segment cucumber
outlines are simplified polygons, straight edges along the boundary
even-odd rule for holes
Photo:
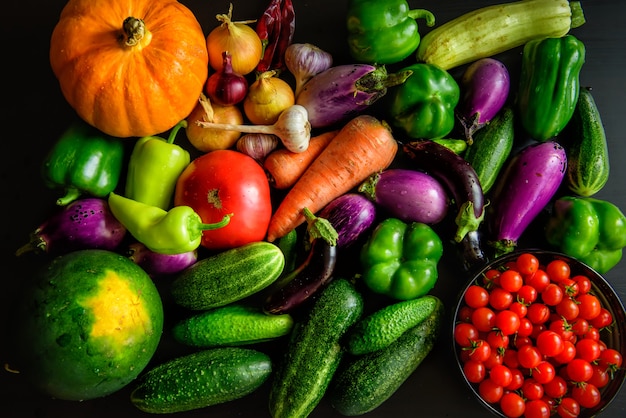
[[[360,320],[349,332],[346,339],[346,348],[349,353],[355,355],[361,355],[383,349],[399,338],[405,331],[417,325],[428,317],[441,302],[437,297],[429,295],[418,298],[394,303],[376,311]]]
[[[350,327],[360,319],[363,311],[363,298],[350,282],[342,278],[336,278],[323,289],[306,317],[297,321],[293,330],[282,361],[278,365],[271,384],[269,399],[269,410],[273,418],[306,418],[318,404],[325,393],[345,351],[340,343],[341,339]]]
[[[473,136],[473,144],[468,147],[464,155],[465,160],[474,168],[479,179],[484,193],[486,194],[493,186],[501,170],[511,153],[514,141],[514,113],[513,109],[507,106],[502,109],[488,124],[477,131]]]
[[[275,281],[283,271],[285,260],[283,253],[279,247],[269,242],[259,241],[224,251],[209,257],[202,259],[180,273],[171,284],[170,290],[174,302],[183,307],[194,310],[206,310],[227,305],[245,298],[265,288]]]
[[[257,350],[234,347],[222,347],[206,350],[179,357],[156,366],[140,377],[139,382],[130,395],[131,403],[144,412],[163,414],[193,410],[238,399],[253,392],[268,379],[272,371],[272,364],[269,356]]]
[[[566,176],[566,184],[570,190],[580,196],[587,197],[594,195],[602,189],[608,180],[610,169],[608,147],[606,135],[599,111],[589,88],[581,87],[575,110],[570,124],[572,129],[571,143],[567,144],[568,165]]]
[[[205,348],[223,346],[237,346],[266,341],[290,334],[293,324],[293,319],[289,314],[271,315],[265,314],[260,307],[232,304],[209,310],[182,320],[175,324],[172,329],[172,333],[175,340],[186,345]]]
[[[416,326],[408,330],[399,338],[384,349],[360,356],[346,356],[336,373],[328,389],[327,393],[330,404],[343,415],[352,416],[364,414],[371,411],[379,406],[393,395],[396,391],[417,368],[432,350],[438,338],[443,321],[444,313],[443,303],[439,300],[428,317]]]

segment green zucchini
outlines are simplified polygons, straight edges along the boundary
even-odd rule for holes
[[[349,328],[360,319],[363,311],[363,298],[350,282],[342,278],[336,278],[324,288],[310,310],[307,317],[297,321],[293,330],[282,361],[277,364],[277,369],[272,380],[269,398],[269,410],[273,418],[306,418],[320,402],[345,352],[340,342]]]
[[[179,357],[156,366],[140,377],[137,385],[130,394],[131,402],[139,409],[145,412],[162,414],[193,410],[238,399],[255,391],[268,379],[272,371],[272,364],[269,356],[257,350],[234,347],[221,347],[206,350]]]
[[[285,260],[283,253],[279,247],[269,242],[259,241],[221,252],[212,256],[202,259],[180,273],[172,283],[170,289],[174,302],[183,307],[194,310],[205,310],[222,306],[238,301],[252,295],[265,288],[275,281],[283,271]]]
[[[330,404],[343,415],[352,416],[364,414],[375,409],[393,395],[396,391],[417,368],[432,350],[439,336],[444,316],[444,305],[439,299],[430,315],[416,326],[408,330],[386,348],[370,353],[359,356],[346,356],[336,373],[327,392]]]
[[[502,109],[488,124],[477,131],[473,136],[473,143],[469,146],[464,155],[465,160],[474,168],[479,179],[484,193],[486,194],[493,186],[501,170],[511,153],[514,142],[514,113],[513,109],[507,106]]]
[[[361,355],[383,349],[399,338],[405,331],[417,325],[431,315],[440,301],[436,296],[427,295],[419,298],[398,302],[386,306],[361,319],[349,332],[346,339],[346,348],[349,353],[356,355]]]
[[[594,195],[602,189],[608,180],[610,170],[607,138],[598,108],[589,88],[581,87],[575,110],[571,122],[571,142],[566,146],[568,158],[568,164],[566,176],[566,181],[568,188],[579,196],[588,197]]]
[[[203,312],[184,319],[175,324],[172,329],[172,333],[175,340],[186,345],[205,348],[223,346],[238,346],[271,340],[289,334],[293,325],[293,319],[290,314],[271,315],[264,313],[261,308],[254,306],[248,306],[240,304],[231,304]]]

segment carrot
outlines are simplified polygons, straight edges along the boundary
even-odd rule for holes
[[[267,240],[271,242],[285,235],[305,221],[302,211],[305,207],[315,214],[334,199],[347,192],[361,183],[369,176],[388,167],[394,159],[399,146],[387,126],[373,116],[367,115],[360,115],[350,120],[312,163],[285,196],[272,216],[268,229]]]
[[[331,141],[337,134],[339,130],[334,130],[317,135],[311,138],[307,150],[303,152],[297,153],[292,152],[284,148],[280,148],[273,151],[266,157],[263,164],[269,180],[270,184],[277,189],[286,189],[294,185],[299,178],[313,161]]]

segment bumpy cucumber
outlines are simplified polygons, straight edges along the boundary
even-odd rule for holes
[[[439,336],[444,316],[444,305],[439,300],[434,309],[428,317],[416,326],[408,330],[399,338],[387,347],[381,350],[359,356],[346,356],[336,373],[327,391],[329,400],[332,406],[343,415],[350,416],[361,415],[371,411],[379,406],[395,393],[396,391],[417,368],[432,350]]]
[[[275,281],[283,271],[285,260],[283,253],[279,247],[269,242],[261,241],[251,243],[210,256],[199,261],[179,274],[173,282],[170,289],[174,302],[181,306],[194,310],[205,310],[222,306],[238,301],[255,293],[265,288]]]
[[[566,176],[566,181],[569,189],[580,196],[587,197],[594,195],[602,189],[608,180],[610,169],[608,147],[606,135],[599,110],[589,88],[581,87],[576,107],[570,124],[572,133],[571,142],[566,144],[568,159],[568,164]]]
[[[376,311],[358,321],[348,334],[346,340],[346,348],[349,353],[359,355],[383,349],[399,338],[404,332],[418,324],[430,316],[435,309],[441,302],[436,296],[427,295],[420,298],[394,303]]]
[[[290,314],[272,315],[265,314],[260,307],[237,304],[232,304],[226,306],[215,308],[187,318],[180,321],[173,326],[172,333],[175,340],[186,345],[206,348],[222,346],[237,346],[251,344],[270,340],[289,334],[293,325],[293,319]]]
[[[285,356],[278,365],[272,380],[269,399],[269,410],[273,418],[306,418],[320,402],[345,352],[340,343],[341,339],[352,325],[361,317],[363,310],[363,299],[351,283],[341,277],[332,281],[322,291],[306,318],[297,321],[286,349]]]
[[[501,170],[512,151],[514,140],[514,113],[512,108],[508,107],[504,107],[491,122],[476,132],[473,137],[473,144],[469,146],[464,155],[465,160],[469,162],[476,172],[480,181],[483,191],[486,194],[494,184]]]
[[[222,347],[202,351],[176,358],[155,367],[142,376],[130,396],[132,403],[142,411],[161,414],[193,410],[238,399],[253,392],[265,382],[272,372],[272,364],[269,356],[259,351],[245,348],[231,347]]]

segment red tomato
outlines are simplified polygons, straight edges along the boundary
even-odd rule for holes
[[[562,418],[577,418],[580,414],[580,406],[578,402],[574,399],[570,397],[564,397],[561,401],[557,407],[557,414]]]
[[[533,287],[527,284],[525,284],[518,290],[517,294],[517,298],[520,302],[525,304],[527,306],[536,301],[538,294],[537,290]]]
[[[511,370],[512,378],[511,383],[507,386],[504,388],[509,391],[513,391],[517,390],[521,388],[525,378],[521,370],[516,368],[512,368]]]
[[[510,292],[500,287],[496,287],[491,291],[490,296],[489,303],[494,309],[498,310],[502,310],[506,309],[510,306],[514,299],[513,294]]]
[[[579,311],[579,316],[584,319],[591,320],[598,316],[601,312],[601,308],[602,308],[600,300],[596,296],[589,293],[579,295],[576,299],[578,303]]]
[[[608,384],[610,380],[610,373],[605,369],[601,366],[597,364],[592,364],[593,372],[591,377],[587,382],[594,385],[598,388],[602,388]]]
[[[496,325],[496,316],[495,312],[491,309],[487,307],[478,307],[473,311],[471,318],[471,323],[479,330],[477,331],[487,332],[491,331]]]
[[[514,392],[508,392],[502,396],[499,403],[500,408],[505,416],[510,417],[520,417],[524,414],[525,408],[525,402],[523,398],[518,394]]]
[[[555,306],[557,314],[567,321],[571,321],[575,320],[578,316],[580,311],[579,306],[575,299],[569,297],[565,297],[562,301]]]
[[[572,397],[577,400],[581,407],[586,408],[592,408],[599,404],[601,399],[601,395],[599,390],[596,386],[588,382],[583,385],[574,385],[572,388]]]
[[[559,376],[555,376],[551,381],[543,384],[544,388],[544,394],[556,399],[563,397],[567,393],[568,387],[567,381],[563,377]]]
[[[570,278],[570,268],[569,264],[565,261],[560,259],[554,259],[548,263],[546,267],[546,271],[548,275],[553,282],[559,283],[566,279]]]
[[[272,207],[269,182],[261,166],[252,158],[242,153],[232,150],[215,150],[202,155],[191,162],[178,179],[175,192],[174,204],[191,206],[205,223],[217,223],[227,214],[232,214],[229,224],[222,228],[203,232],[202,246],[214,250],[234,248],[248,243],[264,240],[272,212]]]
[[[601,352],[599,359],[599,363],[604,367],[608,367],[616,369],[620,368],[622,364],[623,358],[621,353],[615,349],[607,348]]]
[[[472,308],[476,308],[483,307],[487,306],[489,299],[489,295],[488,291],[484,287],[477,285],[470,285],[467,289],[464,295],[464,300],[467,305]]]
[[[520,324],[520,319],[518,315],[514,312],[510,310],[504,310],[497,313],[495,317],[495,326],[501,331],[503,335],[511,335],[517,332],[519,328]]]
[[[597,329],[601,329],[606,327],[612,324],[613,318],[611,312],[604,307],[600,309],[600,313],[590,321],[590,324]]]
[[[576,353],[576,357],[581,358],[589,362],[593,362],[598,359],[601,353],[601,346],[599,342],[593,339],[587,338],[583,338],[575,343]]]
[[[578,294],[583,294],[589,292],[591,289],[591,283],[590,279],[586,276],[582,275],[577,275],[572,278],[578,285]]]
[[[491,403],[495,403],[499,402],[502,396],[504,391],[503,387],[496,384],[490,379],[485,379],[480,382],[478,389],[479,394],[486,402]]]
[[[455,341],[459,346],[464,347],[470,347],[473,341],[479,339],[479,332],[473,324],[463,322],[456,325],[454,329],[454,337]]]
[[[554,283],[550,283],[541,293],[541,298],[544,304],[551,306],[555,306],[559,304],[563,299],[564,295],[564,291],[558,284]]]
[[[542,361],[543,357],[540,351],[537,347],[530,345],[525,345],[518,348],[518,360],[521,366],[526,368],[531,369],[535,367]]]
[[[518,256],[516,262],[518,270],[522,275],[526,276],[534,273],[538,270],[539,266],[539,261],[537,257],[532,254],[528,253],[523,253]]]
[[[550,407],[544,400],[540,399],[534,399],[536,400],[531,400],[526,403],[524,415],[525,418],[549,418],[551,414]]]
[[[473,341],[470,347],[463,348],[463,350],[469,351],[468,356],[468,360],[473,360],[479,362],[483,362],[487,360],[491,354],[491,347],[485,340],[479,339],[480,340]]]
[[[471,360],[467,360],[463,365],[463,372],[468,381],[474,383],[478,383],[485,379],[486,375],[486,369],[485,365],[481,362]]]
[[[523,384],[521,390],[525,399],[532,400],[541,399],[544,395],[544,390],[543,385],[538,382],[532,377],[526,379]]]
[[[492,367],[489,371],[489,377],[496,385],[506,387],[512,382],[513,376],[510,369],[505,365],[499,364]]]
[[[556,370],[553,364],[548,361],[543,360],[539,363],[535,369],[533,369],[532,374],[533,378],[540,384],[544,385],[552,381],[556,375]]]
[[[583,359],[578,358],[574,358],[566,365],[567,374],[572,381],[577,382],[587,382],[591,377],[593,373],[593,369],[591,363]]]
[[[535,273],[528,276],[525,279],[526,284],[534,288],[539,292],[542,292],[545,288],[550,282],[550,278],[546,271],[539,268]]]
[[[517,292],[521,288],[523,284],[523,280],[522,276],[518,271],[510,269],[505,271],[501,273],[500,278],[500,286],[504,289],[510,292]]]

